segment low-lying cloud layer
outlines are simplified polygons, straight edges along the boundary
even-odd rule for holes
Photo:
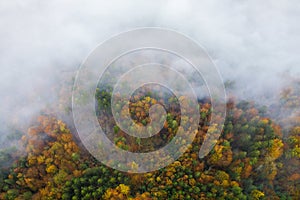
[[[221,1],[176,1],[93,1],[67,0],[63,1],[13,0],[0,2],[0,110],[1,134],[5,134],[7,125],[13,123],[17,115],[19,120],[27,119],[45,106],[57,100],[58,95],[49,88],[61,84],[58,78],[65,71],[76,71],[80,64],[97,45],[117,33],[139,27],[152,26],[174,29],[189,36],[204,46],[218,67],[224,80],[235,80],[235,93],[243,98],[258,99],[272,97],[286,81],[284,76],[290,76],[299,77],[300,69],[300,25],[300,2],[296,0],[287,1],[283,0],[271,1],[235,1],[231,0]]]

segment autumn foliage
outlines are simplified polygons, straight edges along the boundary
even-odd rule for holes
[[[237,103],[232,101],[227,104],[227,115],[222,134],[210,153],[204,159],[199,159],[198,153],[207,134],[212,109],[209,101],[199,101],[199,111],[201,118],[196,137],[193,142],[180,158],[165,168],[152,172],[141,174],[123,173],[105,166],[89,155],[72,135],[66,124],[52,116],[41,115],[35,124],[28,130],[28,134],[21,139],[27,154],[18,159],[0,183],[0,199],[94,199],[130,199],[134,200],[161,199],[252,199],[300,199],[300,174],[299,170],[300,146],[300,121],[288,131],[288,137],[284,137],[285,132],[259,109],[254,103],[243,101]],[[103,112],[97,112],[99,123],[108,125],[108,136],[118,147],[135,152],[142,152],[151,151],[163,145],[165,141],[170,141],[180,126],[179,120],[180,114],[177,108],[178,100],[171,96],[167,99],[161,101],[153,95],[136,95],[130,105],[131,114],[136,123],[143,125],[149,123],[149,107],[157,103],[169,103],[167,119],[161,132],[150,141],[140,140],[127,135],[117,126],[109,111],[110,105],[110,91],[97,89],[97,107],[103,109]],[[189,118],[184,118],[181,123],[189,123]],[[119,104],[119,109],[122,113],[123,104]]]

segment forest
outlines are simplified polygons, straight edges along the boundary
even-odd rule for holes
[[[0,199],[9,200],[48,199],[78,200],[103,199],[117,200],[126,199],[137,200],[158,199],[220,199],[237,200],[280,199],[285,200],[300,199],[300,113],[282,117],[283,110],[288,108],[292,109],[300,106],[300,82],[296,82],[293,86],[282,91],[280,101],[271,107],[261,106],[252,101],[238,100],[232,96],[227,103],[227,116],[222,133],[212,150],[204,159],[199,159],[198,152],[207,133],[210,119],[211,107],[209,100],[205,99],[199,100],[199,112],[201,117],[196,137],[193,142],[180,158],[168,166],[157,171],[140,174],[130,172],[130,164],[128,172],[121,172],[106,166],[90,155],[78,138],[72,125],[68,124],[58,117],[50,113],[44,113],[39,116],[25,134],[13,129],[8,139],[16,141],[16,145],[23,148],[9,148],[0,150]],[[180,113],[178,107],[178,99],[170,94],[161,99],[159,94],[152,93],[146,90],[140,91],[134,95],[130,103],[130,111],[132,118],[137,124],[146,125],[149,121],[149,108],[153,105],[158,103],[166,105],[167,117],[163,129],[149,140],[132,137],[123,132],[116,124],[111,113],[111,88],[98,87],[96,93],[97,116],[100,124],[108,124],[107,136],[114,144],[120,148],[134,152],[149,152],[164,145],[172,139],[180,126]],[[187,119],[182,119],[181,123],[189,123]],[[117,105],[121,113],[123,105]]]

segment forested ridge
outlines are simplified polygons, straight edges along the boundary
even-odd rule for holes
[[[72,134],[67,124],[53,115],[44,113],[36,121],[28,130],[26,136],[17,132],[11,135],[19,139],[19,146],[23,147],[25,153],[18,149],[11,149],[1,150],[0,155],[1,162],[0,193],[0,199],[110,199],[238,199],[300,199],[300,113],[280,119],[276,124],[265,108],[248,101],[239,101],[231,99],[227,103],[227,116],[222,133],[212,151],[203,159],[199,159],[198,153],[208,129],[211,111],[210,101],[203,100],[199,101],[199,110],[201,118],[196,137],[189,149],[177,160],[170,165],[157,171],[141,174],[130,173],[130,167],[135,168],[134,164],[129,165],[128,173],[118,171],[107,167],[92,157],[81,144],[79,139]],[[179,126],[177,100],[171,96],[161,102],[166,101],[170,104],[169,111],[164,127],[160,133],[150,141],[136,139],[123,132],[109,117],[111,90],[98,88],[96,95],[97,101],[97,108],[102,111],[97,113],[100,125],[103,119],[110,121],[108,136],[118,147],[135,152],[150,151],[163,145],[173,137]],[[131,103],[130,111],[134,120],[143,125],[149,123],[149,116],[146,109],[160,101],[155,95],[140,93],[135,96]],[[295,87],[283,91],[281,101],[277,106],[279,114],[284,107],[291,108],[300,105],[300,92]]]

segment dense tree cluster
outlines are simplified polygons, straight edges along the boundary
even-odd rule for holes
[[[72,135],[63,122],[52,117],[40,116],[38,119],[38,125],[31,127],[28,131],[28,135],[22,137],[22,139],[27,155],[26,157],[22,158],[16,163],[5,181],[5,183],[1,189],[2,192],[1,197],[4,199],[52,199],[57,199],[61,198],[62,192],[62,187],[68,179],[74,176],[80,176],[81,174],[78,167],[82,163],[79,159],[79,149],[72,137]]]
[[[77,145],[70,131],[64,123],[51,116],[40,116],[36,125],[30,128],[27,135],[22,138],[22,142],[26,150],[26,155],[17,160],[13,167],[3,173],[0,182],[0,199],[95,199],[132,199],[136,200],[147,199],[269,199],[300,199],[300,175],[299,168],[300,150],[300,120],[289,130],[288,137],[284,137],[285,132],[252,103],[244,101],[237,103],[229,101],[227,105],[227,115],[222,134],[210,153],[204,159],[199,159],[198,154],[207,132],[211,115],[211,107],[208,101],[199,101],[199,110],[201,118],[196,137],[193,142],[180,158],[168,166],[157,171],[141,174],[124,173],[107,167],[95,160],[81,147]],[[113,119],[110,111],[111,89],[98,89],[96,93],[99,123],[106,124],[108,137],[119,147],[134,152],[142,152],[154,150],[164,145],[166,141],[170,141],[183,123],[190,123],[188,118],[179,120],[180,114],[178,107],[178,99],[171,95],[164,99],[160,99],[158,95],[148,93],[139,93],[134,95],[129,107],[132,119],[142,126],[149,123],[149,108],[158,103],[165,106],[168,112],[166,121],[161,132],[150,140],[139,139],[129,136],[120,129]],[[124,105],[122,103],[116,107],[121,112]],[[3,158],[10,155],[3,153]]]

